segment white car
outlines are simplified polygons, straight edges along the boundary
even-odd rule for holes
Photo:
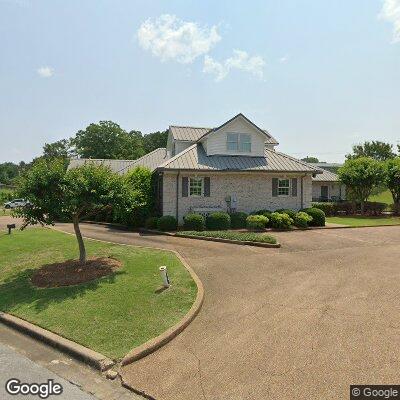
[[[4,203],[4,208],[7,209],[12,209],[20,207],[24,207],[29,204],[29,202],[23,199],[15,199],[8,202]]]

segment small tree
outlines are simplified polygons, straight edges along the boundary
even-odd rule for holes
[[[382,163],[368,157],[361,157],[359,158],[347,160],[343,166],[338,171],[339,177],[341,182],[346,185],[348,192],[352,199],[361,203],[361,213],[364,214],[364,204],[372,193],[372,190],[384,180],[384,169]]]
[[[397,214],[400,210],[400,157],[398,157],[393,159],[389,160],[385,163],[386,181],[386,184],[392,195],[394,203],[394,210]]]
[[[27,199],[32,205],[19,209],[16,213],[25,219],[23,227],[32,224],[53,225],[56,220],[62,217],[72,220],[79,247],[79,259],[81,263],[86,263],[86,251],[79,224],[82,219],[92,216],[113,206],[123,204],[127,195],[127,191],[121,176],[114,173],[104,166],[89,164],[66,171],[64,162],[59,159],[47,160],[39,159],[24,175],[21,179],[19,191],[19,196]]]

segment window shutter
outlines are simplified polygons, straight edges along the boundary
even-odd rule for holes
[[[188,177],[182,177],[182,197],[188,197]]]
[[[272,178],[272,195],[273,197],[277,197],[278,195],[278,178]]]
[[[292,178],[292,197],[297,197],[297,178]]]
[[[210,197],[210,177],[204,177],[204,197]]]

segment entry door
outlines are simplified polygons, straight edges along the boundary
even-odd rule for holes
[[[321,198],[324,199],[328,199],[328,186],[321,186]]]

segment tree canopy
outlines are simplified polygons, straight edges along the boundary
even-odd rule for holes
[[[386,184],[392,195],[394,204],[394,211],[398,213],[400,210],[400,157],[396,157],[385,162],[385,170],[386,174],[385,180]]]
[[[0,183],[8,185],[12,184],[15,179],[19,175],[20,167],[18,164],[15,164],[11,162],[6,162],[1,164],[0,165]]]
[[[346,155],[346,159],[353,159],[361,157],[369,157],[374,159],[378,161],[384,161],[395,157],[396,155],[393,150],[393,144],[387,143],[380,141],[367,141],[362,144],[358,144],[353,146],[353,153]]]
[[[303,161],[309,163],[318,163],[320,162],[318,158],[313,156],[307,156],[307,157],[300,159]]]

